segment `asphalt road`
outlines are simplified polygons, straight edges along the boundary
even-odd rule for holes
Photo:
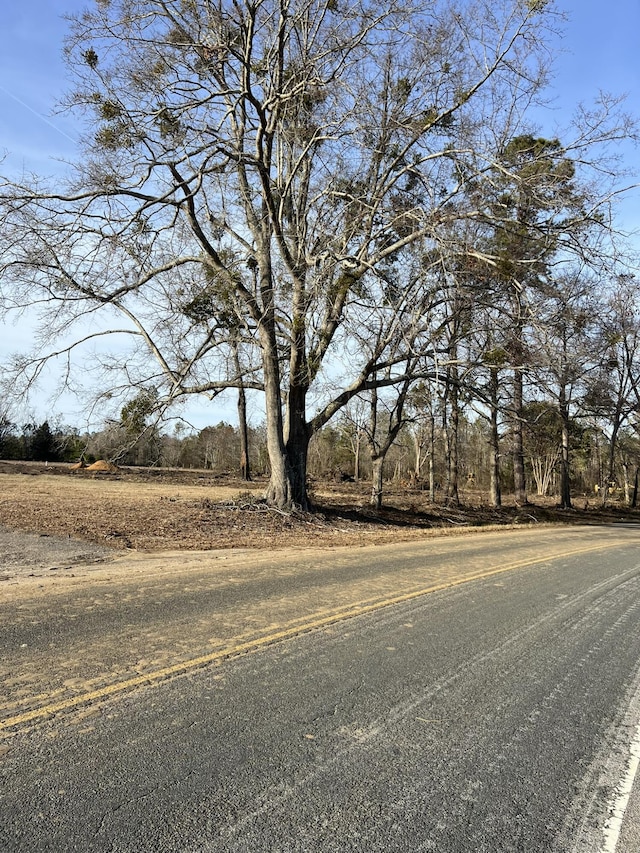
[[[0,851],[152,851],[280,853],[291,851],[428,851],[478,853],[605,850],[604,825],[628,765],[640,690],[640,535],[633,529],[615,532],[541,533],[541,547],[565,556],[535,558],[529,536],[502,540],[507,551],[492,557],[489,537],[380,552],[379,571],[368,554],[366,570],[353,555],[354,572],[367,575],[369,586],[348,585],[347,556],[326,554],[327,583],[323,587],[320,563],[305,567],[303,589],[288,595],[277,585],[263,588],[268,615],[254,633],[270,640],[243,656],[213,655],[207,665],[177,667],[174,675],[90,701],[78,693],[77,702],[6,727],[0,762]],[[51,636],[30,600],[27,619],[17,617],[14,634],[3,613],[3,643],[50,647]],[[305,611],[298,624],[316,624],[316,629],[275,641],[282,614],[320,596],[320,619]],[[124,634],[111,605],[97,608],[77,634],[59,629],[59,644],[88,643],[89,627],[109,632],[99,613],[111,614],[116,637]],[[337,582],[354,591],[362,615],[329,619],[337,605],[329,593]],[[400,565],[396,579],[405,599],[390,603],[391,565],[409,560],[412,553],[413,595]],[[280,576],[283,587],[294,585],[294,558]],[[638,804],[632,795],[622,840],[634,838],[628,819]],[[188,621],[184,602],[176,609],[183,634]],[[261,570],[256,569],[246,593],[254,596]],[[116,655],[115,673],[126,682],[123,659]],[[452,579],[456,553],[464,564]],[[168,598],[163,605],[166,622],[172,622]],[[475,566],[479,578],[460,582]],[[204,616],[198,602],[195,635]],[[423,594],[431,576],[433,591]]]

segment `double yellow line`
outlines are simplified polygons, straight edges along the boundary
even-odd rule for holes
[[[473,581],[505,573],[517,569],[571,556],[609,548],[613,543],[609,542],[534,558],[530,558],[475,573],[455,577],[443,582],[391,597],[356,604],[349,607],[316,616],[308,621],[290,623],[279,630],[241,643],[229,645],[219,650],[144,674],[140,675],[85,693],[27,711],[0,721],[0,731],[47,718],[53,715],[120,694],[137,687],[152,685],[172,677],[206,665],[217,664],[229,658],[239,656],[311,631],[316,630],[346,619],[371,613],[383,608],[407,602],[432,593]]]

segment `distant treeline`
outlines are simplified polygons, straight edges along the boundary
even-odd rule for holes
[[[20,426],[0,418],[0,458],[55,463],[107,459],[121,465],[209,470],[218,475],[241,475],[241,443],[238,427],[223,422],[186,435],[178,428],[170,434],[143,424],[141,433],[132,436],[129,424],[115,421],[99,431],[88,433],[69,427],[51,427],[48,421]],[[571,484],[573,493],[600,500],[615,497],[635,506],[640,455],[640,440],[631,429],[616,436],[615,446],[599,426],[572,422]],[[450,500],[450,444],[445,421],[416,415],[405,423],[385,458],[384,481],[430,491],[434,499]],[[359,419],[357,410],[349,410],[315,436],[310,444],[308,473],[312,479],[371,480],[374,447],[365,421]],[[525,435],[527,484],[530,494],[546,497],[559,493],[561,426],[551,407],[536,403],[528,408]],[[490,491],[491,453],[488,422],[484,418],[467,419],[463,414],[457,428],[457,481],[461,501],[468,494]],[[264,425],[249,428],[249,472],[261,476],[270,474]],[[505,494],[513,491],[513,468],[508,436],[505,435],[500,487]]]

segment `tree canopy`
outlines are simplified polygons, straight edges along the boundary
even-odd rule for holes
[[[583,182],[578,213],[558,222],[590,148],[630,130],[613,101],[603,100],[570,141],[541,141],[526,127],[526,112],[544,90],[547,68],[545,33],[559,22],[553,4],[518,0],[455,0],[449,2],[339,0],[97,0],[92,10],[71,19],[66,55],[75,83],[64,103],[84,120],[83,147],[66,184],[5,180],[0,195],[4,225],[0,254],[5,309],[42,307],[41,349],[16,365],[28,383],[52,354],[69,356],[78,345],[107,334],[130,340],[129,351],[102,358],[107,393],[155,388],[155,407],[173,406],[192,393],[214,396],[231,387],[263,393],[271,476],[268,499],[279,506],[306,505],[306,460],[310,438],[355,396],[407,382],[408,365],[413,379],[442,377],[441,362],[457,358],[451,345],[438,349],[453,274],[468,257],[494,270],[515,264],[510,281],[554,251],[571,252],[575,221],[601,228],[610,194]],[[461,240],[470,223],[484,225],[490,216],[499,245]],[[537,213],[552,209],[555,231],[543,231]],[[514,241],[527,239],[526,251],[512,253]],[[74,379],[68,366],[63,381]]]

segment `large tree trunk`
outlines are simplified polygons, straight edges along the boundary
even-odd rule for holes
[[[242,480],[247,481],[251,481],[251,476],[249,456],[248,432],[246,399],[246,395],[243,387],[241,386],[238,393],[238,414],[239,426],[240,448],[240,475]]]
[[[305,357],[305,330],[302,310],[298,307],[302,299],[302,281],[296,284],[297,295],[294,301],[294,334],[291,341],[289,372],[289,384],[286,412],[286,424],[283,415],[283,401],[272,287],[270,260],[265,252],[264,262],[261,269],[263,304],[266,308],[258,324],[262,354],[264,380],[267,436],[267,447],[271,469],[271,477],[265,496],[268,503],[283,509],[299,508],[305,510],[309,508],[307,492],[307,461],[310,433],[306,418],[307,371]]]
[[[232,342],[234,364],[239,383],[237,410],[238,414],[240,446],[240,477],[245,481],[251,481],[251,476],[249,459],[248,440],[248,432],[246,398],[246,394],[241,376],[241,369],[237,341]]]
[[[490,490],[490,504],[495,507],[501,507],[500,464],[499,432],[498,425],[498,418],[499,414],[498,403],[498,394],[499,382],[498,369],[492,367],[490,373]]]
[[[290,474],[291,490],[291,504],[303,510],[309,509],[309,504],[307,492],[307,464],[310,435],[309,429],[306,419],[306,388],[298,386],[293,386],[289,388],[288,399],[286,433],[286,452]]]
[[[625,499],[625,504],[630,507],[631,504],[631,487],[629,475],[629,463],[627,459],[622,459],[623,483]]]
[[[458,420],[453,413],[456,410],[452,410],[452,416],[451,421],[445,430],[445,449],[447,465],[446,504],[459,505],[459,486],[458,482],[459,478],[458,449]]]
[[[378,509],[382,508],[383,485],[383,474],[385,455],[372,456],[372,490],[370,503],[374,508]]]
[[[572,508],[570,481],[570,457],[569,434],[569,415],[566,404],[564,387],[562,386],[560,394],[561,438],[561,467],[560,490],[560,504],[561,508],[569,509]]]
[[[306,417],[306,398],[309,385],[309,373],[306,355],[306,304],[304,278],[302,274],[294,283],[293,301],[292,332],[289,361],[289,385],[287,397],[286,420],[284,429],[286,453],[290,475],[291,505],[304,510],[309,509],[307,490],[307,468],[308,450],[311,433]]]
[[[414,461],[412,478],[417,482],[420,479],[422,467],[422,441],[418,429],[414,429],[412,433],[412,439],[414,447]]]
[[[520,507],[527,505],[526,481],[524,455],[523,416],[523,378],[521,369],[516,368],[514,372],[513,387],[513,458],[514,480],[514,493],[516,506]]]
[[[445,424],[445,444],[447,467],[447,486],[446,503],[459,506],[459,412],[457,378],[457,371],[452,367],[450,374],[454,380],[450,386],[449,391],[451,406],[449,422]]]
[[[383,481],[383,468],[385,452],[384,448],[378,440],[378,399],[377,390],[374,386],[371,393],[368,429],[366,436],[367,446],[369,451],[372,469],[372,488],[370,500],[370,504],[376,509],[380,509],[382,505]]]
[[[266,440],[270,466],[270,479],[265,496],[268,503],[281,508],[289,507],[293,501],[293,487],[290,468],[284,441],[281,403],[279,382],[273,380],[265,370],[266,431]]]
[[[430,419],[429,454],[428,470],[429,474],[429,498],[431,503],[435,503],[436,495],[435,461],[436,439],[436,421],[435,416],[432,412]]]
[[[299,459],[299,454],[292,453],[295,443],[295,439],[285,442],[281,386],[277,346],[272,325],[265,321],[259,326],[263,365],[266,419],[266,440],[270,466],[270,480],[265,495],[267,502],[272,505],[284,509],[297,505],[306,507],[306,477],[302,480],[305,486],[303,493],[299,492],[300,476],[295,477],[290,458]],[[305,457],[305,475],[306,473],[306,455]]]
[[[622,423],[621,419],[616,411],[612,424],[611,436],[609,444],[607,472],[607,485],[613,482],[616,482],[616,456],[618,436]]]
[[[522,298],[519,290],[513,290],[512,295],[512,320],[513,324],[509,349],[512,361],[513,375],[512,418],[512,449],[515,503],[517,507],[525,506],[527,501],[524,446],[523,416],[524,404],[524,321]]]

